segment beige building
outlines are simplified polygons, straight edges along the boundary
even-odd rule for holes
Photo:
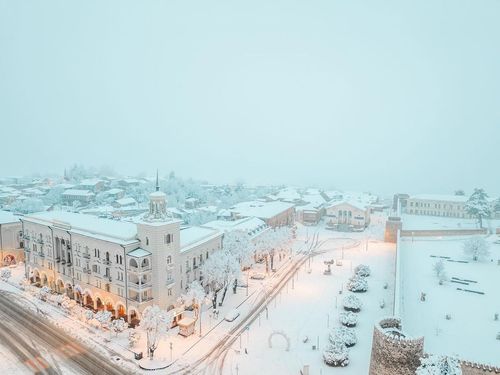
[[[22,230],[21,223],[19,220],[19,216],[13,215],[12,213],[4,211],[0,211],[0,253],[1,265],[5,266],[17,263],[24,260],[24,254],[22,236]]]
[[[370,224],[370,209],[362,203],[354,201],[338,201],[332,203],[326,207],[326,221],[329,226],[336,227],[341,230],[358,229],[364,229]]]
[[[292,225],[294,223],[295,215],[295,205],[293,204],[279,201],[266,202],[260,201],[249,201],[239,203],[229,209],[231,215],[231,219],[235,220],[248,217],[255,217],[265,221],[267,225],[274,228],[276,227]]]
[[[412,196],[407,199],[406,210],[407,214],[451,217],[460,218],[472,218],[467,213],[465,207],[468,197],[464,196],[450,195],[440,195],[422,194]]]
[[[181,221],[168,217],[166,209],[166,195],[158,190],[150,194],[149,211],[139,220],[128,222],[103,219],[87,215],[65,212],[45,212],[25,216],[22,220],[26,259],[26,277],[38,285],[45,285],[78,301],[95,310],[106,309],[112,312],[115,317],[123,317],[130,322],[137,321],[146,307],[155,303],[164,309],[173,309],[178,297],[194,279],[202,279],[199,268],[210,254],[222,247],[222,233],[215,229],[199,227],[180,228]]]

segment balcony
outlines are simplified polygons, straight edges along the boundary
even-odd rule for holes
[[[83,258],[90,259],[90,254],[88,253],[83,253]]]
[[[60,257],[56,257],[55,259],[56,263],[60,263],[61,260]]]
[[[106,265],[110,265],[111,264],[110,260],[103,260],[103,264]]]
[[[130,272],[138,273],[147,272],[148,272],[152,270],[151,266],[144,267],[134,267],[130,266],[126,269]]]
[[[91,274],[91,269],[85,268],[83,270],[84,273]]]
[[[109,283],[110,282],[112,281],[112,277],[108,275],[105,275],[105,278],[108,279]]]
[[[45,258],[45,254],[44,253],[40,253],[37,255],[41,258]]]
[[[64,259],[63,259],[59,262],[64,265],[65,263],[66,265],[66,260]]]
[[[131,282],[129,281],[128,285],[129,289],[135,290],[137,291],[147,289],[152,287],[151,281],[145,281],[139,284],[139,282]]]
[[[72,266],[72,265],[71,261],[68,261],[66,265],[68,267]]]
[[[171,285],[175,283],[175,280],[174,279],[170,279],[166,281],[166,286],[167,286]]]
[[[153,300],[153,299],[154,298],[149,296],[140,298],[139,296],[137,296],[128,298],[130,301],[133,301],[141,303],[147,302]]]

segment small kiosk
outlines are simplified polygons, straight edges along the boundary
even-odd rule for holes
[[[184,317],[184,318],[178,321],[177,324],[179,327],[179,334],[185,337],[187,337],[193,334],[194,333],[196,320],[194,318],[188,317]]]

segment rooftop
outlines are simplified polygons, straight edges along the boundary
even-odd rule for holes
[[[91,196],[95,195],[90,191],[88,190],[78,189],[67,189],[69,190],[65,190],[62,195],[75,196]]]
[[[122,243],[128,243],[137,241],[136,237],[137,233],[137,226],[133,223],[100,218],[90,215],[61,211],[50,211],[31,214],[24,217],[24,220],[45,225],[65,227],[71,232],[100,238],[113,242]]]
[[[194,226],[181,229],[180,234],[180,244],[181,252],[187,251],[198,244],[220,236],[223,234],[220,231],[215,229],[203,226]]]
[[[254,201],[245,202],[239,203],[234,206],[230,208],[230,211],[238,214],[244,217],[255,217],[263,219],[269,219],[289,209],[294,207],[294,204],[279,201],[267,202]]]
[[[0,224],[5,224],[19,222],[19,216],[13,214],[13,213],[6,211],[0,211]]]
[[[427,200],[436,201],[458,202],[462,202],[464,203],[468,200],[467,196],[454,195],[448,194],[450,195],[430,194],[419,194],[415,195],[411,195],[409,199]]]

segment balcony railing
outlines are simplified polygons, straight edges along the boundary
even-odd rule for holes
[[[66,264],[66,260],[65,259],[61,259],[60,263],[62,264]]]
[[[103,260],[103,264],[106,265],[110,265],[111,264],[110,260],[105,260],[107,259]]]
[[[55,259],[56,263],[60,263],[61,260],[60,257],[56,257]]]
[[[130,297],[129,300],[142,303],[150,301],[154,298],[152,297],[142,297],[140,300],[139,296],[135,296],[137,297]]]
[[[169,286],[167,285],[171,285],[175,283],[175,280],[174,279],[170,279],[166,281],[166,285]]]
[[[83,258],[90,259],[90,254],[88,253],[83,253]]]
[[[46,256],[44,255],[46,254],[42,253],[37,254],[39,255],[39,257],[43,258]]]
[[[152,270],[151,266],[143,267],[135,267],[129,266],[128,269],[128,271],[138,273],[144,272],[148,272]]]

